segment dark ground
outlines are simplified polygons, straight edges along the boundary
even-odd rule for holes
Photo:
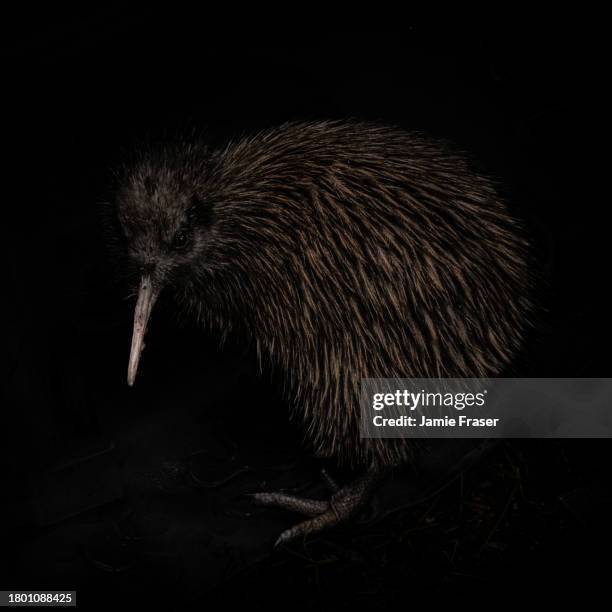
[[[250,355],[233,344],[220,354],[213,339],[186,323],[177,327],[170,303],[162,303],[154,318],[141,374],[134,390],[125,386],[132,308],[107,261],[98,221],[98,202],[107,198],[108,169],[134,141],[196,124],[216,140],[288,119],[356,116],[393,122],[454,140],[504,181],[511,203],[530,225],[544,273],[539,288],[543,312],[541,329],[518,368],[523,376],[609,376],[607,280],[609,244],[608,201],[589,189],[597,155],[587,137],[600,134],[595,112],[598,54],[571,35],[530,35],[487,28],[487,35],[413,27],[399,33],[361,32],[275,38],[242,34],[190,16],[130,14],[108,10],[84,16],[31,18],[5,23],[3,143],[9,166],[3,180],[3,249],[5,296],[2,409],[0,413],[3,513],[0,529],[0,588],[77,588],[80,604],[108,604],[121,595],[132,601],[164,602],[169,609],[217,601],[261,608],[280,599],[280,592],[291,591],[294,607],[340,608],[348,602],[380,607],[406,598],[495,594],[504,599],[533,589],[551,599],[606,586],[609,563],[610,447],[608,440],[514,441],[483,448],[459,464],[438,445],[416,474],[399,474],[381,490],[381,508],[402,509],[270,555],[273,537],[296,517],[252,508],[241,494],[264,486],[309,487],[321,467],[304,456],[281,403],[267,382],[256,380]]]

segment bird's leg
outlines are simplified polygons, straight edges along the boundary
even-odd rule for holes
[[[306,499],[281,493],[258,493],[253,496],[256,503],[267,506],[278,507],[289,510],[299,512],[311,518],[298,524],[283,532],[277,540],[275,546],[303,537],[314,534],[345,521],[351,517],[368,502],[373,492],[383,475],[384,470],[378,466],[372,465],[364,475],[352,483],[342,488],[338,488],[334,481],[324,472],[323,476],[332,492],[330,501],[323,501]]]

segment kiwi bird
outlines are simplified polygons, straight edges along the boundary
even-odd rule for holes
[[[150,314],[161,291],[171,292],[179,305],[222,335],[234,334],[255,346],[261,368],[279,373],[290,409],[314,454],[359,471],[357,480],[343,488],[333,487],[330,501],[304,499],[280,493],[256,493],[255,502],[300,512],[307,518],[280,535],[281,543],[339,524],[363,507],[385,471],[415,459],[415,442],[407,439],[360,439],[359,396],[361,378],[487,377],[500,374],[509,366],[524,340],[530,308],[527,255],[528,244],[516,219],[510,214],[493,181],[472,168],[466,156],[446,144],[402,129],[358,121],[319,121],[287,124],[233,141],[217,150],[195,141],[140,152],[121,174],[114,203],[129,264],[136,273],[137,298],[127,384],[134,384]]]

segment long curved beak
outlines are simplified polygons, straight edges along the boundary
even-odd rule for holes
[[[142,351],[144,348],[144,338],[146,331],[148,321],[153,307],[157,299],[159,292],[153,286],[149,276],[143,276],[140,283],[138,297],[135,309],[134,318],[131,351],[129,359],[127,381],[129,386],[133,386],[135,380]]]

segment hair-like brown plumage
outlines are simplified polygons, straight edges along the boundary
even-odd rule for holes
[[[530,307],[528,296],[527,242],[490,180],[471,169],[464,155],[420,134],[364,122],[289,123],[231,143],[221,150],[211,151],[202,146],[186,145],[144,154],[127,172],[118,191],[117,208],[132,260],[148,278],[155,294],[165,285],[204,322],[226,333],[238,333],[254,342],[262,365],[279,373],[284,381],[286,395],[317,454],[347,464],[395,465],[408,459],[413,451],[409,440],[366,440],[359,437],[359,394],[361,377],[482,377],[500,374],[516,354],[524,336]]]

